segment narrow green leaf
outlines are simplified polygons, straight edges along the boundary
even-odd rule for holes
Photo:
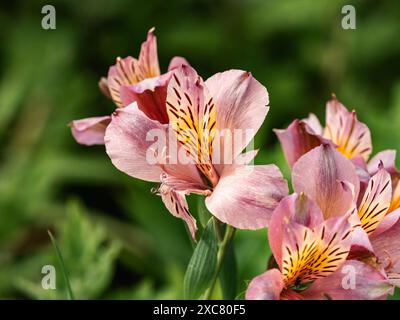
[[[214,232],[214,228],[212,219],[210,219],[206,226],[202,236],[196,247],[188,265],[184,280],[184,293],[185,299],[198,299],[210,284],[217,265],[217,258],[218,244],[216,236]]]
[[[237,288],[237,268],[236,257],[233,242],[229,248],[226,254],[225,258],[223,262],[222,267],[220,274],[220,282],[224,300],[225,299],[232,300],[236,298],[237,292],[236,294]]]
[[[208,222],[212,216],[211,214],[206,207],[204,197],[200,197],[200,195],[197,200],[197,207],[198,217],[203,228],[205,228]]]
[[[56,252],[56,254],[60,264],[64,279],[67,289],[68,299],[70,300],[74,300],[74,296],[73,293],[68,276],[64,262],[61,252],[57,244],[57,243],[52,234],[49,230],[48,233],[52,242],[54,248]]]

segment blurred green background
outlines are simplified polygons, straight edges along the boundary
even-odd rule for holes
[[[346,106],[357,109],[360,119],[368,124],[372,132],[374,152],[387,148],[400,149],[400,1],[327,1],[299,0],[295,1],[235,0],[226,1],[148,0],[16,1],[2,2],[0,10],[0,298],[67,298],[61,272],[57,273],[57,290],[42,290],[41,283],[43,265],[52,264],[59,268],[47,231],[51,229],[59,243],[75,295],[82,299],[103,298],[117,299],[164,298],[182,298],[182,280],[192,249],[182,222],[172,217],[163,206],[159,197],[149,192],[153,184],[132,179],[115,169],[101,146],[87,148],[75,143],[67,126],[71,120],[90,116],[110,114],[114,104],[100,93],[96,83],[118,56],[137,55],[149,29],[155,25],[161,66],[164,72],[173,55],[184,55],[205,79],[217,72],[232,68],[248,69],[270,92],[270,112],[256,139],[256,147],[260,148],[257,163],[277,163],[288,178],[288,169],[272,129],[287,126],[294,118],[307,116],[308,112],[316,112],[323,120],[325,104],[333,91]],[[237,278],[238,294],[243,293],[248,280],[265,269],[269,253],[266,230],[256,232],[239,231],[234,244],[238,263]],[[54,4],[57,14],[57,30],[41,29],[41,7],[46,4]],[[357,30],[341,29],[341,7],[346,4],[354,4],[357,15]],[[196,200],[191,197],[192,211],[196,215]]]

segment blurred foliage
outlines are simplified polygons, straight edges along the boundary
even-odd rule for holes
[[[113,263],[118,254],[119,246],[114,240],[106,246],[104,246],[106,235],[103,227],[98,225],[92,225],[90,221],[85,218],[81,208],[75,203],[70,203],[68,207],[66,220],[61,223],[59,227],[60,242],[57,247],[62,248],[61,253],[66,270],[67,275],[75,298],[80,299],[97,298],[100,292],[104,290],[110,282],[113,269]],[[56,290],[43,290],[41,283],[41,277],[35,277],[35,281],[22,278],[17,281],[17,287],[31,297],[38,299],[67,299],[66,284],[62,276],[62,271],[60,261],[56,259],[54,246],[53,251],[51,255],[48,259],[49,264],[56,266],[57,281]]]
[[[400,22],[400,1],[352,0],[357,12],[357,30],[341,29],[341,7],[349,1],[286,0],[282,1],[250,0],[205,0],[201,1],[175,0],[130,1],[124,0],[50,1],[57,9],[57,30],[41,29],[41,9],[48,1],[2,1],[0,11],[0,298],[66,298],[65,287],[61,275],[57,279],[58,290],[40,290],[41,267],[52,262],[58,268],[54,250],[46,231],[52,230],[60,245],[76,296],[83,299],[96,298],[181,298],[183,294],[183,276],[193,249],[181,221],[172,217],[162,205],[161,200],[150,192],[152,184],[132,179],[117,171],[111,164],[102,147],[87,148],[74,143],[67,125],[71,120],[89,116],[110,114],[114,105],[98,91],[97,82],[117,56],[136,55],[148,29],[155,25],[161,65],[164,71],[173,55],[185,56],[204,78],[217,72],[232,68],[247,69],[269,89],[271,109],[266,121],[256,138],[255,145],[260,151],[256,161],[260,163],[277,163],[288,177],[288,169],[271,128],[287,126],[294,117],[303,117],[313,111],[323,118],[325,103],[333,92],[350,108],[356,108],[360,119],[368,124],[372,132],[375,152],[387,148],[400,149],[400,44],[398,37]],[[266,231],[238,231],[235,240],[235,254],[237,262],[238,293],[241,297],[247,281],[265,269],[269,254]],[[190,203],[193,211],[197,211],[196,198],[192,196]]]

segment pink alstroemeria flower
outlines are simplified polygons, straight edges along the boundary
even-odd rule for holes
[[[130,56],[123,58],[117,57],[115,65],[111,66],[109,69],[107,78],[102,78],[99,83],[99,87],[104,94],[112,99],[118,108],[122,108],[136,101],[140,109],[149,117],[162,123],[168,123],[168,118],[165,107],[165,103],[167,87],[168,82],[171,76],[171,70],[188,63],[184,58],[178,57],[174,57],[171,61],[167,73],[161,75],[158,62],[156,38],[154,34],[154,27],[147,33],[147,39],[142,45],[138,60]],[[91,145],[104,144],[104,135],[107,127],[111,120],[111,116],[100,116],[71,121],[70,125],[73,136],[78,143],[85,145]]]
[[[310,114],[307,119],[299,120],[297,119],[292,122],[287,129],[276,129],[274,130],[281,143],[286,159],[290,167],[304,154],[322,143],[330,143],[335,146],[337,150],[346,156],[346,157],[355,161],[366,161],[372,151],[371,137],[369,129],[365,124],[358,121],[355,111],[349,112],[342,103],[340,103],[334,95],[331,100],[327,102],[326,109],[326,124],[324,129],[318,119],[314,114]]]
[[[350,112],[334,96],[326,105],[326,125],[324,129],[317,118],[314,114],[310,114],[307,119],[299,120],[295,119],[286,130],[276,129],[275,131],[281,143],[285,156],[290,167],[294,165],[299,158],[312,149],[322,144],[330,144],[354,163],[361,183],[360,188],[360,198],[358,202],[362,200],[361,198],[365,191],[372,176],[378,172],[379,163],[382,162],[384,167],[392,176],[392,182],[393,196],[390,208],[388,214],[400,207],[400,199],[399,172],[395,166],[396,151],[392,150],[387,150],[377,153],[368,163],[368,159],[372,150],[371,136],[370,131],[366,125],[358,121],[355,111]]]
[[[277,266],[256,277],[250,282],[246,294],[246,299],[255,300],[286,300],[309,299],[313,300],[328,299],[385,299],[390,287],[385,276],[366,264],[356,260],[346,260],[352,244],[351,236],[352,228],[346,216],[342,216],[325,219],[317,203],[302,194],[295,193],[283,199],[273,213],[269,226],[268,234],[271,250]],[[347,284],[346,276],[350,280]]]
[[[392,242],[399,244],[400,236],[397,236],[396,243],[393,230],[397,230],[400,210],[395,208],[398,203],[398,192],[397,188],[392,193],[392,177],[385,168],[383,161],[377,162],[375,172],[368,182],[366,188],[360,188],[361,183],[356,171],[355,165],[330,145],[323,145],[313,149],[301,157],[295,164],[292,171],[292,180],[294,191],[298,193],[303,192],[317,203],[325,219],[340,216],[348,216],[353,228],[351,258],[367,262],[381,272],[386,273],[389,280],[394,285],[398,285],[399,271],[398,267],[392,268],[400,257],[398,250],[383,247],[388,244],[385,239],[390,237],[384,236],[389,234]],[[396,172],[392,167],[391,171]]]
[[[204,82],[190,66],[184,65],[174,71],[167,90],[166,106],[169,122],[165,124],[150,118],[134,103],[127,107],[119,109],[113,114],[111,122],[107,129],[105,138],[106,150],[113,163],[118,169],[135,178],[161,183],[158,191],[169,211],[175,216],[183,219],[188,225],[193,237],[196,230],[196,222],[189,212],[185,196],[190,193],[206,195],[206,206],[213,215],[223,222],[242,229],[259,229],[267,226],[272,212],[283,197],[288,194],[287,184],[278,168],[274,165],[246,165],[255,155],[254,150],[242,155],[242,150],[246,147],[262,124],[269,110],[267,90],[248,71],[232,70],[216,74]],[[153,131],[171,133],[177,144],[165,144],[164,151],[156,153],[163,159],[170,159],[176,151],[182,151],[191,159],[190,163],[159,161],[149,163],[148,158],[154,142],[146,139],[148,133]],[[220,131],[249,130],[253,133],[231,143],[223,143],[219,152],[232,155],[233,163],[216,163],[215,159],[219,154],[216,148],[216,142],[227,142],[216,134]]]

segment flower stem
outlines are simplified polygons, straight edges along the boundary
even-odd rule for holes
[[[211,297],[213,293],[219,274],[221,270],[226,253],[227,252],[232,241],[233,240],[236,229],[234,227],[227,225],[226,228],[224,236],[221,242],[220,243],[217,255],[217,266],[214,274],[212,279],[210,287],[206,290],[204,297],[206,300],[210,300]]]

